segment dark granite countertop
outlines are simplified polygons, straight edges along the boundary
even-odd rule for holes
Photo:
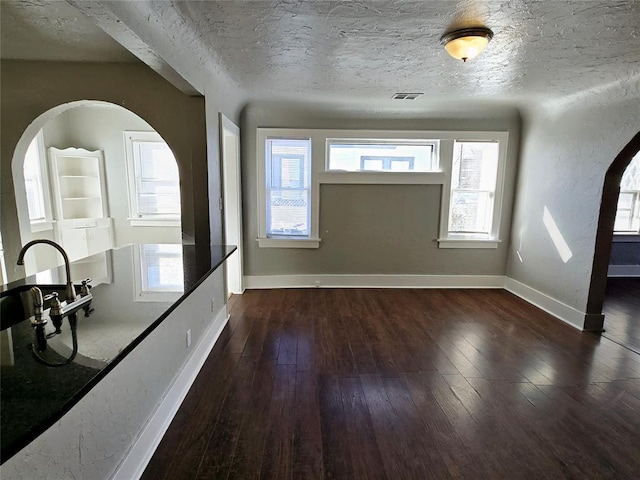
[[[1,339],[2,362],[0,368],[1,462],[7,460],[57,421],[166,318],[173,309],[188,297],[190,293],[236,250],[236,246],[218,245],[203,248],[192,245],[141,244],[121,247],[72,263],[72,280],[77,284],[89,275],[94,279],[91,291],[93,313],[87,318],[79,312],[77,324],[77,354],[70,364],[60,367],[50,367],[37,362],[31,349],[35,336],[27,312],[20,318],[7,318],[14,309],[3,308]],[[58,267],[0,287],[0,301],[11,302],[17,290],[25,291],[31,286],[61,285],[65,283],[64,267]],[[51,337],[42,356],[51,363],[59,363],[72,355],[73,343],[69,320],[64,318],[61,333]],[[46,328],[48,333],[55,331],[49,320]]]

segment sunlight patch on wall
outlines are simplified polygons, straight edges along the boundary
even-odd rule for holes
[[[551,239],[563,262],[566,263],[572,258],[573,254],[569,246],[566,242],[549,211],[545,205],[543,216],[543,222],[549,234]]]

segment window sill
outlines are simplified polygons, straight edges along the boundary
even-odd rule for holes
[[[133,218],[128,218],[131,227],[180,227],[182,222],[178,219],[163,219],[159,218],[155,219]]]
[[[458,238],[450,237],[448,238],[441,238],[437,240],[439,248],[477,249],[497,249],[502,240],[497,239],[489,239],[473,238],[469,237],[465,238]]]
[[[433,184],[440,185],[445,183],[446,179],[446,174],[440,171],[424,172],[365,172],[361,171],[349,172],[335,170],[318,173],[317,177],[320,184]]]
[[[257,238],[259,248],[303,248],[310,249],[319,248],[320,242],[320,238],[309,238],[305,237],[303,238],[299,237],[279,238],[262,238]]]
[[[33,232],[39,232],[51,230],[53,229],[53,222],[49,221],[45,221],[41,222],[35,222],[30,224],[31,230]]]

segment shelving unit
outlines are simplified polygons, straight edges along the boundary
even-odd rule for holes
[[[108,217],[108,206],[106,200],[106,190],[104,180],[104,163],[102,151],[89,151],[84,149],[74,148],[61,149],[50,148],[49,153],[54,191],[57,219],[64,220],[83,218],[103,218]]]
[[[113,246],[112,222],[109,216],[105,181],[103,152],[99,150],[91,151],[79,148],[58,149],[51,147],[48,152],[54,193],[56,216],[55,228],[56,238],[66,250],[72,260],[83,258],[105,251]]]

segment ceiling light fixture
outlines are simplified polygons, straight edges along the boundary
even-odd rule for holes
[[[489,42],[493,37],[493,33],[489,28],[483,27],[476,27],[472,28],[466,28],[452,31],[443,35],[440,40],[445,49],[453,58],[460,59],[464,62],[468,59],[473,58],[480,54],[486,47]]]

